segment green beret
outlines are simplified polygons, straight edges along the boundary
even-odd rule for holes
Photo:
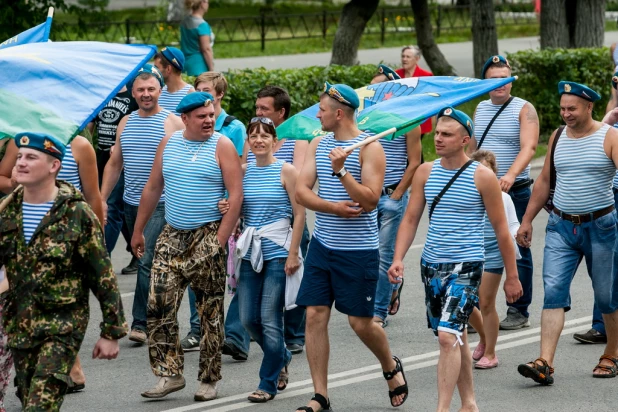
[[[181,100],[176,109],[176,113],[186,113],[191,111],[199,107],[207,106],[214,102],[214,98],[210,93],[204,92],[194,92],[188,94]]]
[[[48,134],[42,133],[23,132],[15,135],[14,139],[18,148],[28,148],[33,149],[54,157],[61,161],[63,160],[66,150],[66,146],[56,138]]]
[[[324,93],[341,103],[355,109],[359,108],[360,102],[357,93],[350,86],[342,84],[331,84],[325,81],[324,88]]]
[[[618,89],[618,71],[616,72],[615,72],[612,78],[612,85],[614,89]]]
[[[185,62],[185,57],[183,53],[180,49],[173,47],[166,47],[161,50],[160,54],[167,60],[176,68],[181,71],[183,70]]]
[[[378,69],[379,73],[384,75],[386,76],[388,80],[396,80],[401,78],[394,70],[387,66],[383,64],[379,64],[381,65],[378,65]]]
[[[560,95],[567,94],[572,94],[591,102],[595,102],[601,99],[601,96],[595,91],[585,85],[574,82],[564,81],[560,81],[558,86],[558,90]]]
[[[441,109],[437,116],[438,119],[442,117],[449,117],[455,120],[461,124],[467,131],[469,136],[472,136],[474,131],[474,125],[471,118],[465,113],[459,110],[457,110],[451,107],[446,107]]]
[[[485,79],[485,74],[486,72],[492,65],[501,63],[505,64],[510,70],[511,67],[507,59],[503,56],[499,55],[495,55],[488,59],[485,63],[482,69],[481,74],[481,79]]]

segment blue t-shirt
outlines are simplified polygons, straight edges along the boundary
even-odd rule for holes
[[[180,27],[181,37],[180,46],[185,58],[184,72],[191,76],[196,76],[209,70],[207,65],[200,50],[200,45],[199,36],[210,36],[211,47],[213,47],[215,37],[209,24],[203,18],[199,18],[188,14],[182,21]]]
[[[243,152],[244,144],[246,136],[246,128],[243,123],[236,119],[226,126],[222,127],[225,120],[228,115],[224,109],[221,109],[220,115],[216,118],[215,127],[215,131],[218,132],[227,137],[232,141],[236,149],[239,156],[242,156]]]

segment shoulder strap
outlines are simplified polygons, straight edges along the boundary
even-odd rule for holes
[[[511,102],[514,98],[512,95],[500,108],[496,113],[489,123],[477,145],[477,150],[479,150],[487,134],[493,124],[498,117],[506,108]]]
[[[565,128],[565,125],[561,125],[558,129],[552,143],[550,154],[550,192],[555,190],[556,184],[556,171],[554,163],[554,159],[555,151],[559,138]]]
[[[231,115],[227,115],[223,123],[222,127],[226,127],[230,125],[231,123],[232,122],[237,119],[237,118]]]
[[[434,210],[436,206],[447,191],[456,180],[473,162],[473,160],[468,160],[455,174],[444,187],[441,191],[433,200],[429,213],[429,219],[431,219]]]

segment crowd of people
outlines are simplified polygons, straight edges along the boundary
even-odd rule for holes
[[[438,367],[438,411],[448,411],[457,385],[463,411],[477,411],[472,371],[499,367],[496,345],[499,329],[512,330],[529,327],[533,267],[531,254],[532,220],[544,206],[549,210],[543,268],[544,296],[539,359],[517,366],[520,374],[542,385],[554,384],[554,355],[570,302],[569,286],[580,261],[585,257],[595,296],[593,330],[575,336],[576,340],[607,345],[592,376],[603,378],[618,376],[618,253],[616,241],[616,205],[618,201],[618,108],[610,107],[602,123],[592,120],[592,108],[601,96],[583,84],[565,81],[557,85],[564,124],[550,136],[548,157],[533,190],[529,167],[539,140],[539,119],[532,103],[513,96],[511,82],[494,90],[478,105],[472,118],[454,107],[444,107],[436,117],[389,141],[376,141],[356,123],[359,96],[349,85],[325,83],[317,116],[326,135],[308,141],[277,138],[277,127],[290,116],[291,99],[284,88],[267,84],[256,94],[254,118],[246,125],[220,107],[229,85],[223,73],[213,72],[212,55],[204,52],[205,66],[173,46],[162,49],[99,113],[89,128],[98,138],[96,149],[81,135],[66,146],[55,136],[25,131],[10,140],[0,166],[0,191],[9,195],[0,202],[0,310],[5,330],[0,329],[0,412],[12,364],[16,371],[15,385],[24,410],[60,410],[65,394],[85,389],[86,377],[77,356],[88,324],[90,289],[101,304],[104,322],[92,356],[111,360],[118,355],[118,340],[125,336],[138,346],[147,344],[150,365],[157,382],[141,396],[158,399],[185,388],[184,351],[200,351],[196,402],[216,399],[224,355],[239,361],[247,360],[252,339],[264,353],[250,402],[267,403],[288,386],[293,355],[306,351],[315,393],[298,411],[331,411],[327,380],[330,348],[328,330],[332,307],[348,316],[350,327],[381,364],[391,406],[399,407],[408,399],[409,389],[401,360],[391,352],[385,328],[400,309],[404,279],[416,272],[403,263],[426,209],[430,224],[420,263],[428,323],[438,340],[440,352]],[[128,326],[110,256],[122,232],[133,260],[120,274],[137,276],[130,322]],[[371,83],[431,75],[417,66],[421,53],[415,45],[402,48],[402,68],[397,71],[380,64]],[[483,67],[482,78],[507,78],[513,74],[504,56],[491,56]],[[182,26],[210,40],[199,20],[208,8],[208,0],[187,2],[194,12]],[[177,314],[186,289],[190,300],[189,334],[180,338]],[[438,160],[423,162],[421,139],[433,130]],[[507,317],[500,322],[495,305],[502,282],[508,307]],[[310,237],[305,210],[315,211],[315,229]],[[467,334],[477,331],[481,341],[471,353]],[[192,86],[181,78],[190,66],[198,74]],[[224,295],[233,295],[224,318]],[[618,71],[611,84],[618,87]]]

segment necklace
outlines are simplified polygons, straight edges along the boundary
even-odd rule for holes
[[[194,155],[191,160],[193,162],[197,161],[198,155],[201,149],[207,141],[208,139],[202,142],[200,146],[198,148],[196,152],[193,152],[189,147],[186,142],[187,139],[184,136],[184,132],[183,135],[183,143],[185,147],[190,153]]]
[[[579,136],[575,136],[573,132],[573,129],[571,129],[571,133],[573,136],[573,138],[580,138],[588,135],[589,132],[594,128],[596,124],[594,122],[593,124],[586,132]]]

